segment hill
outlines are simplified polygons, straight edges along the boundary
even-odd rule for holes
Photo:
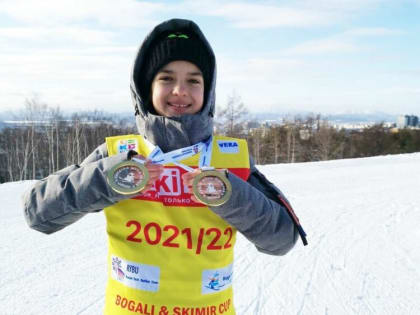
[[[287,256],[273,257],[258,253],[250,243],[239,235],[235,253],[234,281],[235,303],[238,315],[277,314],[420,314],[420,308],[420,177],[420,153],[359,159],[294,164],[268,165],[259,167],[288,197],[308,234],[309,246],[303,247],[300,241]],[[101,314],[106,280],[106,234],[103,213],[87,215],[79,222],[55,234],[45,235],[29,229],[24,221],[20,201],[21,194],[32,182],[14,182],[0,185],[1,214],[0,227],[0,252],[3,262],[0,271],[0,314]]]

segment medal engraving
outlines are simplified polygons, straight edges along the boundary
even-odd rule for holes
[[[195,197],[203,203],[207,205],[214,206],[218,206],[223,204],[230,198],[232,190],[231,185],[229,181],[224,174],[220,172],[215,170],[205,171],[195,177],[193,183],[193,190]]]
[[[107,180],[112,189],[117,192],[121,194],[133,194],[141,191],[146,185],[149,179],[148,169],[142,164],[132,161],[125,161],[114,166],[107,174]]]

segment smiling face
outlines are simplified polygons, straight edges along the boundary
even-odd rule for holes
[[[173,61],[164,66],[155,76],[152,82],[151,89],[153,107],[159,115],[167,117],[181,116],[187,114],[194,114],[200,111],[203,106],[204,96],[204,82],[202,74],[199,68],[191,62],[185,61]]]

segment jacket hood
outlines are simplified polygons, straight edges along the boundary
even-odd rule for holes
[[[134,62],[130,87],[136,118],[136,123],[139,133],[155,145],[157,145],[165,152],[188,146],[207,139],[212,134],[213,128],[213,119],[215,108],[215,96],[216,64],[215,57],[212,48],[199,28],[193,21],[181,19],[171,19],[158,25],[148,34],[140,47]],[[162,37],[162,35],[169,32],[183,32],[194,35],[207,48],[211,65],[209,88],[205,90],[203,106],[200,112],[176,117],[164,117],[156,114],[150,108],[149,93],[142,92],[140,88],[140,83],[145,74],[145,58],[156,40]]]

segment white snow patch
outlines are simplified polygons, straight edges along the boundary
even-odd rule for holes
[[[275,314],[420,314],[420,308],[420,153],[323,162],[258,166],[263,173],[282,190],[292,204],[308,235],[309,246],[305,247],[299,242],[287,256],[274,257],[258,253],[252,244],[239,235],[235,252],[234,281],[234,301],[238,315]],[[88,215],[78,222],[53,235],[44,235],[28,228],[24,219],[20,196],[33,182],[28,181],[0,184],[0,256],[4,260],[0,269],[0,314],[101,314],[104,302],[107,245],[104,215],[100,213]]]

